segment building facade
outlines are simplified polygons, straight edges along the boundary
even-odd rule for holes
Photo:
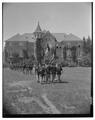
[[[36,30],[31,34],[28,33],[23,35],[18,34],[7,40],[6,40],[4,56],[5,54],[5,61],[8,62],[15,58],[19,60],[20,59],[29,59],[33,57],[31,56],[34,56],[36,61],[40,64],[45,63],[46,61],[50,62],[53,60],[51,59],[56,59],[56,63],[60,64],[61,63],[65,61],[69,62],[67,63],[72,63],[73,60],[75,63],[76,59],[78,63],[81,60],[83,52],[83,42],[82,40],[78,41],[73,41],[65,40],[67,41],[58,42],[53,34],[52,34],[48,31],[42,31],[41,26],[40,28],[39,21]]]

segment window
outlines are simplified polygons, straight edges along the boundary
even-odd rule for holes
[[[23,46],[23,43],[21,42],[20,41],[19,46]]]
[[[12,46],[12,43],[10,41],[9,46]]]

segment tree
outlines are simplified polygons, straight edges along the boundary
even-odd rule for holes
[[[83,48],[84,54],[86,51],[86,40],[84,36],[83,38]]]
[[[42,61],[44,57],[44,52],[41,42],[42,42],[40,38],[39,40],[37,37],[36,44],[36,56],[38,64],[42,64]]]
[[[87,43],[86,48],[87,46],[87,53],[90,53],[91,51],[91,41],[89,36],[88,35]]]
[[[87,54],[91,52],[91,41],[89,35],[86,41],[84,37],[83,38],[83,48],[84,54]]]

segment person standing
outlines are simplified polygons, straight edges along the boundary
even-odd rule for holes
[[[50,71],[51,73],[50,66],[51,65],[48,65],[46,69],[46,82],[50,81],[50,73],[51,75]]]
[[[52,82],[54,82],[56,75],[56,67],[53,63],[52,68]]]
[[[57,70],[58,81],[61,82],[61,78],[60,80],[62,69],[61,65],[58,65]]]

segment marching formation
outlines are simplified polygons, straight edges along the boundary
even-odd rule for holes
[[[60,83],[61,81],[60,76],[61,78],[62,69],[61,65],[59,65],[55,64],[57,65],[53,64],[45,65],[47,64],[41,66],[39,65],[35,67],[35,73],[38,77],[37,80],[38,78],[38,82],[47,82],[45,83],[50,82],[54,82],[56,78],[57,75],[57,79]]]
[[[23,72],[25,74],[31,74],[33,69],[33,64],[30,64],[26,63],[28,64],[24,63],[10,63],[9,67],[11,70],[20,71],[18,72]]]
[[[39,65],[41,64],[37,65],[30,64],[20,63],[14,63],[16,64],[12,63],[9,65],[9,67],[12,71],[13,70],[21,72],[25,74],[32,74],[34,69],[35,75],[35,76],[37,80],[38,83],[44,83],[42,82],[47,83],[54,82],[56,80],[59,82],[61,82],[61,77],[60,79],[63,70],[61,65],[59,64],[47,64]]]

